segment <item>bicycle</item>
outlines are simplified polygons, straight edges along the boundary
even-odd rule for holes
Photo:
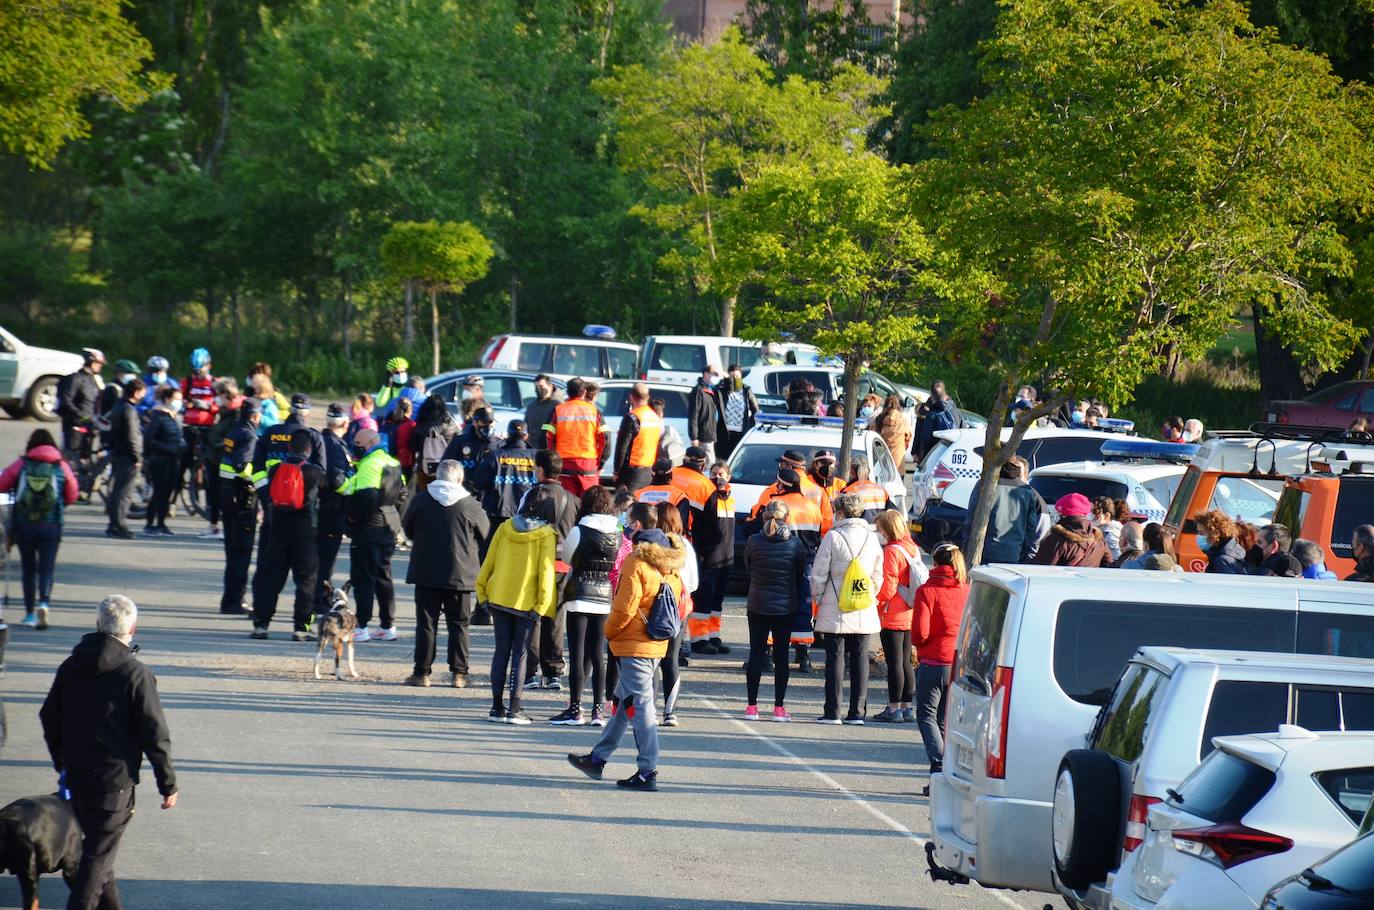
[[[208,427],[185,427],[188,448],[184,463],[186,468],[191,468],[188,475],[185,471],[179,482],[176,499],[181,502],[191,516],[200,517],[208,517],[208,505],[206,487],[206,474],[209,469],[202,456],[207,447]]]

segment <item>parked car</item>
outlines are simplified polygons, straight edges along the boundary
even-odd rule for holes
[[[1374,446],[1339,445],[1322,447],[1313,455],[1314,469],[1287,479],[1276,508],[1274,520],[1287,526],[1295,536],[1315,541],[1328,552],[1326,566],[1340,578],[1345,578],[1356,570],[1351,541],[1355,527],[1374,521]]]
[[[1273,887],[1260,904],[1260,910],[1367,910],[1374,905],[1374,834],[1365,833],[1349,844]]]
[[[937,443],[925,455],[912,477],[911,517],[913,532],[927,549],[944,540],[962,541],[971,497],[981,475],[986,427],[935,432]],[[1031,470],[1047,465],[1100,460],[1102,443],[1121,435],[1104,431],[1048,427],[1028,429],[1018,449],[1018,454],[1027,460]],[[1004,428],[1000,436],[1004,440],[1010,437],[1011,428]]]
[[[1302,426],[1346,428],[1358,417],[1365,417],[1374,423],[1374,380],[1355,380],[1340,383],[1313,393],[1304,399],[1271,401],[1264,408],[1267,422]]]
[[[448,372],[426,380],[426,394],[437,393],[443,397],[455,418],[459,417],[462,400],[461,394],[464,382],[471,376],[480,376],[483,380],[483,394],[495,418],[494,433],[503,436],[510,419],[523,419],[526,406],[537,398],[533,385],[537,374],[504,370],[466,368]],[[556,395],[561,398],[565,382],[555,379]]]
[[[940,878],[975,879],[985,885],[1053,892],[1051,838],[1054,782],[1063,754],[1082,745],[1127,663],[1139,647],[1151,645],[1374,657],[1374,584],[1137,571],[1124,583],[1122,570],[995,565],[976,568],[959,633],[946,714],[946,753],[942,772],[931,777],[931,859]]]
[[[733,363],[747,370],[758,364],[763,353],[763,346],[760,342],[746,341],[737,338],[705,335],[650,335],[645,338],[641,346],[639,360],[639,378],[646,381],[691,384],[696,382],[707,365],[712,365],[722,372]],[[813,346],[795,343],[779,344],[788,363],[805,365],[817,363],[817,352]],[[763,393],[763,389],[755,388],[755,393]]]
[[[478,358],[478,367],[545,374],[565,380],[575,377],[601,379],[634,377],[639,354],[639,346],[605,337],[605,333],[593,331],[591,335],[575,337],[516,334],[499,334],[490,339]],[[603,328],[589,326],[588,331]]]
[[[1102,445],[1103,460],[1066,462],[1037,468],[1030,473],[1029,482],[1051,506],[1062,496],[1076,492],[1093,499],[1104,496],[1125,501],[1132,511],[1144,515],[1148,521],[1162,521],[1186,468],[1187,461],[1197,447],[1142,440],[1109,440]]]
[[[1056,885],[1067,904],[1076,910],[1109,910],[1113,873],[1124,856],[1141,846],[1148,807],[1162,801],[1211,751],[1214,737],[1271,731],[1286,723],[1316,731],[1374,731],[1374,661],[1314,655],[1292,655],[1150,646],[1140,649],[1128,663],[1082,748],[1069,751],[1060,762],[1054,793],[1052,841]]]
[[[1111,897],[1113,910],[1253,910],[1276,881],[1301,871],[1354,837],[1374,793],[1374,733],[1313,733],[1297,726],[1283,725],[1277,733],[1217,738],[1214,750],[1164,801],[1149,808],[1143,845],[1129,856],[1115,879]]]
[[[82,366],[83,360],[80,355],[26,344],[6,329],[0,327],[0,406],[12,417],[18,418],[26,416],[49,422],[57,420],[57,388],[61,378],[74,372]]]

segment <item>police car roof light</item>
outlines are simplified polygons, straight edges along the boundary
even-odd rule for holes
[[[1188,463],[1201,447],[1194,444],[1185,444],[1139,439],[1111,439],[1103,442],[1100,450],[1104,460],[1154,460],[1178,463]]]
[[[601,340],[614,340],[618,337],[614,328],[607,325],[589,324],[583,327],[582,332],[583,336],[586,337]]]
[[[764,426],[781,427],[822,427],[842,429],[846,424],[843,417],[824,417],[790,414],[758,414],[756,418],[756,423]],[[867,426],[867,422],[856,418],[855,427]]]
[[[1107,432],[1127,434],[1133,433],[1135,426],[1134,421],[1118,418],[1098,418],[1096,429]]]

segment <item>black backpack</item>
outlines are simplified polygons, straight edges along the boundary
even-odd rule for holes
[[[645,625],[646,633],[651,640],[666,641],[674,639],[682,631],[677,598],[670,585],[662,583],[647,616],[641,610],[639,615]]]

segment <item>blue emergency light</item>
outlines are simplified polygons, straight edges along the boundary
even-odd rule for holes
[[[1133,433],[1135,426],[1133,421],[1119,418],[1098,418],[1096,428],[1102,431],[1127,434]]]
[[[1104,460],[1152,460],[1184,464],[1189,463],[1199,449],[1199,445],[1140,439],[1112,439],[1104,442],[1100,450]]]
[[[805,415],[785,414],[757,414],[755,420],[756,424],[775,427],[823,427],[839,429],[843,429],[846,423],[843,417],[822,417]],[[855,418],[855,428],[863,428],[867,426],[867,422],[859,418]]]
[[[617,334],[612,326],[589,324],[583,327],[582,334],[586,337],[601,340],[616,340]]]

